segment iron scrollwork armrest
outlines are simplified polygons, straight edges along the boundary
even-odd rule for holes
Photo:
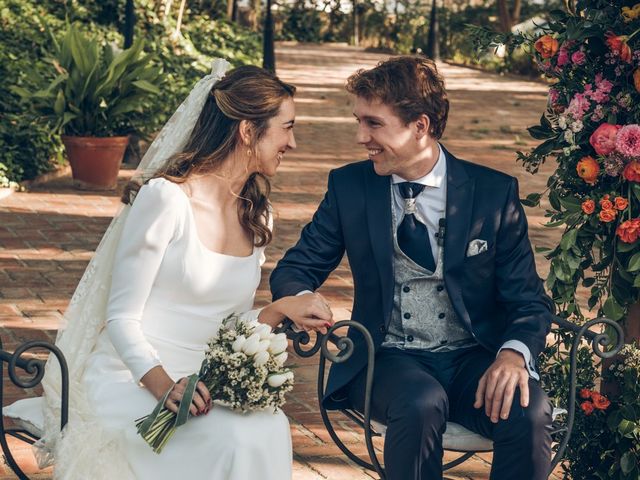
[[[21,356],[30,350],[37,349],[45,349],[55,356],[60,365],[61,377],[61,431],[68,422],[68,403],[69,381],[68,367],[63,354],[58,347],[48,342],[40,341],[32,341],[21,344],[13,353],[3,350],[0,340],[0,362],[7,363],[7,372],[12,383],[21,388],[33,388],[40,384],[44,376],[46,361],[35,358],[26,358]],[[11,435],[28,443],[32,443],[38,438],[29,433],[30,438],[26,437],[23,430],[15,429],[5,429],[4,424],[0,426],[0,446],[4,454],[6,462],[20,480],[28,480],[28,478],[16,462],[8,445],[6,435]],[[0,364],[0,408],[3,408],[3,374],[4,370]],[[23,379],[17,372],[18,367],[30,377]]]
[[[565,433],[553,459],[551,469],[552,471],[562,458],[567,447],[572,431],[575,417],[576,401],[577,367],[577,361],[578,349],[583,339],[589,341],[592,349],[597,356],[602,359],[612,358],[619,353],[624,345],[624,334],[620,325],[611,319],[600,317],[589,321],[582,325],[578,325],[560,317],[555,317],[553,321],[559,328],[573,333],[573,339],[570,352],[569,393],[568,409]],[[603,325],[611,328],[611,334],[605,330],[599,333],[589,330],[596,325]]]

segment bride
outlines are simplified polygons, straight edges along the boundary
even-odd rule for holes
[[[286,151],[295,148],[293,87],[259,67],[244,66],[225,73],[227,62],[216,61],[213,73],[200,81],[155,140],[144,158],[139,179],[128,184],[122,199],[126,205],[108,229],[73,298],[66,314],[68,324],[56,342],[66,355],[70,369],[70,419],[61,436],[56,432],[60,399],[59,384],[60,372],[53,361],[49,362],[44,383],[46,431],[37,448],[41,465],[55,459],[55,479],[173,479],[182,477],[218,480],[284,480],[291,477],[291,445],[288,422],[283,412],[270,410],[241,414],[212,403],[204,385],[200,383],[190,408],[193,418],[178,429],[161,454],[155,454],[136,432],[134,421],[150,412],[168,390],[167,407],[175,410],[181,399],[186,377],[199,369],[207,342],[230,313],[242,313],[242,317],[275,326],[288,316],[302,329],[324,331],[333,319],[326,303],[318,293],[284,298],[258,310],[251,310],[264,258],[264,249],[271,239],[268,177],[274,175]]]

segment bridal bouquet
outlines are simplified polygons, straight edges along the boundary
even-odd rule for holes
[[[275,409],[285,404],[285,394],[293,388],[293,372],[285,367],[287,340],[284,333],[274,334],[268,325],[244,322],[235,315],[231,315],[224,320],[216,336],[210,340],[199,373],[191,375],[177,414],[164,407],[169,391],[158,403],[152,413],[136,421],[137,431],[156,453],[160,453],[177,428],[186,422],[189,416],[189,410],[198,380],[207,386],[213,400],[221,401],[234,410],[248,411],[265,409],[271,407]]]

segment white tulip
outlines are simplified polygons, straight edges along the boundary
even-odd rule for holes
[[[258,348],[258,352],[267,352],[269,348],[271,343],[270,340],[266,339],[262,340],[260,340]]]
[[[286,361],[288,357],[288,353],[285,351],[275,356],[274,359],[277,365],[281,367],[282,366],[283,366]]]
[[[279,335],[270,340],[269,352],[273,355],[277,355],[283,352],[288,348],[288,342],[284,334],[281,338]]]
[[[244,335],[239,335],[233,343],[232,346],[232,350],[235,352],[239,352],[242,350],[243,346],[247,340]]]
[[[273,375],[272,375],[267,378],[267,382],[270,387],[275,388],[282,386],[289,378],[286,374],[275,374]]]
[[[260,336],[260,340],[268,339],[272,332],[272,331],[271,327],[265,324],[261,323],[254,329],[254,333],[258,333]]]
[[[242,350],[245,354],[249,356],[253,356],[258,350],[260,342],[260,337],[258,333],[253,333],[246,341],[242,348]]]
[[[254,365],[257,367],[264,365],[269,360],[270,356],[268,352],[266,351],[259,351],[254,357]]]
[[[289,380],[293,381],[294,379],[294,375],[293,371],[289,370],[284,374],[287,378],[287,380]]]

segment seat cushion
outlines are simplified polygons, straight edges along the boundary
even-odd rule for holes
[[[42,436],[44,428],[44,420],[42,408],[43,402],[43,397],[33,397],[19,400],[10,405],[2,408],[4,417],[10,418],[16,426],[28,432],[32,435],[38,438]]]
[[[465,452],[487,452],[493,450],[493,441],[479,434],[475,433],[459,424],[454,422],[447,422],[446,430],[443,437],[443,446],[445,450]],[[384,436],[386,432],[386,426],[378,422],[372,420],[371,424],[374,430],[380,433]],[[558,416],[568,413],[565,409],[559,408],[553,408],[552,419],[555,421]]]

